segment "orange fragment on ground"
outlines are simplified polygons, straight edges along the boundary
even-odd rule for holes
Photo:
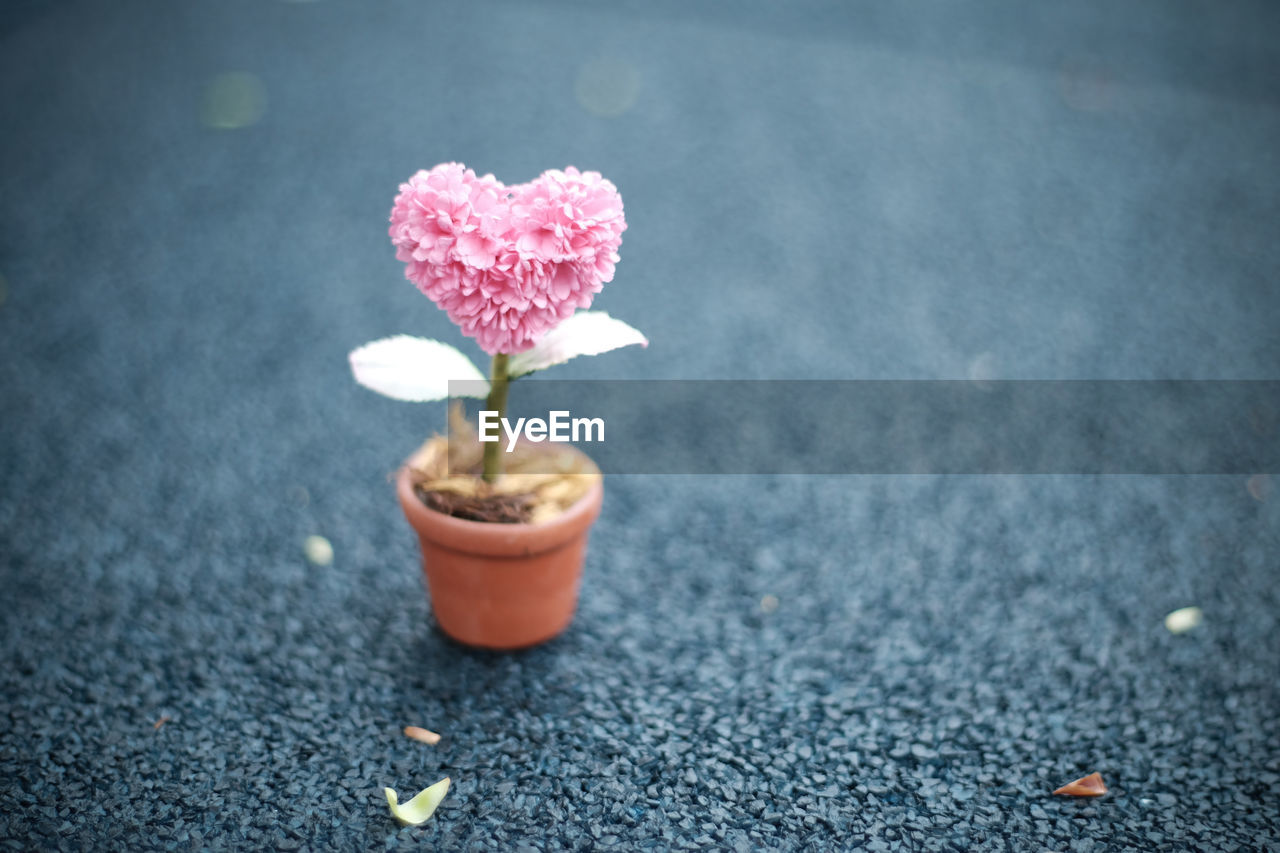
[[[429,730],[416,726],[408,726],[404,728],[403,733],[408,737],[432,745],[437,744],[441,738],[439,734]]]
[[[1095,797],[1105,795],[1108,790],[1099,773],[1096,772],[1076,780],[1055,790],[1052,794],[1059,795],[1086,797]]]
[[[153,729],[158,730],[163,726],[169,721],[171,720],[171,716],[166,715],[159,718],[153,725]]]

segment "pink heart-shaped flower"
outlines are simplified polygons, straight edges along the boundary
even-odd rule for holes
[[[595,172],[579,173],[576,168],[548,171],[530,183],[507,187],[490,175],[479,177],[461,164],[447,163],[417,173],[401,187],[392,207],[389,234],[410,280],[489,354],[522,352],[531,348],[545,333],[579,309],[589,307],[595,294],[613,277],[621,235],[626,228],[621,198],[613,184]]]

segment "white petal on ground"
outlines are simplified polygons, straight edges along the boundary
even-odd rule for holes
[[[305,555],[312,564],[319,566],[327,566],[333,562],[334,552],[331,543],[324,537],[317,535],[312,535],[305,538],[303,546]]]
[[[446,794],[450,785],[450,778],[446,777],[433,785],[423,790],[405,804],[400,804],[395,790],[389,787],[383,788],[391,813],[402,825],[420,825],[430,818]]]
[[[1185,633],[1199,626],[1203,621],[1203,613],[1200,607],[1193,606],[1178,609],[1171,612],[1166,616],[1164,622],[1165,626],[1171,633],[1178,634]]]
[[[363,386],[391,398],[414,402],[424,402],[445,399],[450,396],[449,381],[466,381],[472,385],[468,393],[455,396],[484,396],[489,391],[484,374],[463,354],[453,347],[435,340],[399,335],[371,342],[351,352],[349,358],[355,379]]]
[[[601,311],[580,311],[564,321],[549,332],[530,350],[513,355],[509,363],[509,374],[514,377],[562,363],[581,355],[596,355],[618,348],[635,344],[647,347],[649,341],[639,331]]]

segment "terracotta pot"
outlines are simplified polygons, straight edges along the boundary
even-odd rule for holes
[[[425,507],[414,491],[407,466],[397,477],[397,492],[404,513],[419,537],[431,604],[440,627],[451,637],[467,645],[500,650],[523,648],[550,640],[568,627],[575,611],[590,526],[599,515],[603,496],[603,485],[598,481],[585,496],[559,517],[540,524],[506,524],[478,522],[451,517]]]

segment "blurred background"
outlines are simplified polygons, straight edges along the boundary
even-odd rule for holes
[[[404,277],[385,230],[396,187],[417,170],[453,160],[512,184],[567,165],[601,172],[620,188],[628,219],[617,275],[593,305],[643,330],[652,344],[558,367],[555,379],[1280,379],[1279,8],[1267,3],[614,2],[450,3],[407,0],[15,2],[0,10],[0,622],[5,640],[0,719],[0,837],[35,847],[473,845],[580,846],[618,837],[666,846],[801,846],[836,837],[991,844],[1261,845],[1278,831],[1276,500],[1270,478],[621,477],[611,480],[575,628],[546,650],[496,658],[459,650],[434,632],[387,474],[443,420],[443,407],[394,403],[354,385],[346,352],[397,332],[438,338],[483,357]],[[459,782],[431,828],[399,835],[378,800],[382,784],[413,792],[451,771]],[[1097,768],[1122,791],[1109,806],[1073,810],[1040,794]],[[448,730],[454,747],[410,750],[396,732],[409,722]],[[1165,612],[1205,604],[1206,626],[1185,638],[1163,629]],[[302,547],[322,535],[332,554]]]

